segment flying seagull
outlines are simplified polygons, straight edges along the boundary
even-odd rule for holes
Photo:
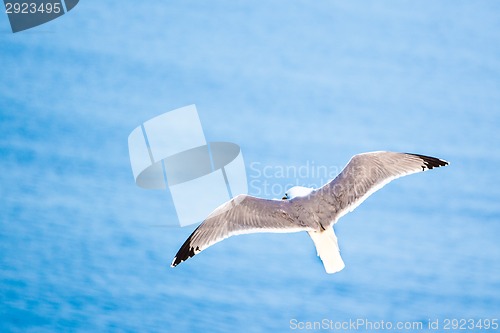
[[[200,224],[183,244],[175,256],[171,265],[173,267],[215,244],[231,236],[243,234],[264,232],[283,233],[307,231],[313,241],[327,273],[335,273],[346,267],[341,257],[333,226],[340,218],[360,205],[365,199],[391,181],[397,178],[426,170],[448,165],[447,161],[432,157],[409,153],[385,152],[381,151],[355,155],[337,177],[318,189],[296,186],[287,191],[282,199],[264,199],[246,195],[239,195],[219,207]]]

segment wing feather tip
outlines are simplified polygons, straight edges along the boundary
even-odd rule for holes
[[[184,259],[180,259],[182,258],[175,256],[170,266],[171,267],[173,268],[177,266],[181,263],[190,258],[191,257],[187,257]]]
[[[196,249],[190,245],[186,244],[178,251],[171,264],[171,267],[176,267],[176,266],[192,257],[198,253],[202,251],[200,249],[197,245]]]
[[[177,256],[175,257],[174,257],[172,262],[170,266],[171,267],[173,268],[180,264],[183,260],[180,260]]]
[[[448,161],[434,157],[419,154],[411,153],[407,153],[405,154],[415,156],[419,158],[423,161],[424,165],[422,166],[423,170],[427,169],[431,170],[431,169],[449,165],[450,164]]]

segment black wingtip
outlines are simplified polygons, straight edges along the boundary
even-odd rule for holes
[[[411,155],[419,157],[424,162],[424,166],[421,167],[424,169],[431,169],[443,166],[445,166],[449,165],[449,162],[438,158],[423,155],[411,153],[406,154]]]
[[[175,256],[171,264],[171,267],[175,267],[182,262],[192,257],[198,252],[199,252],[199,247],[195,248],[191,246],[191,237],[192,239],[191,235],[184,243],[179,250]]]

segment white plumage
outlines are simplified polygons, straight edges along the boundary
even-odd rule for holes
[[[283,233],[307,231],[314,243],[327,273],[334,273],[343,269],[345,265],[341,257],[337,239],[333,226],[342,216],[356,208],[369,196],[394,179],[410,174],[448,165],[448,162],[437,158],[416,154],[388,152],[373,152],[355,155],[337,177],[318,189],[307,188],[298,186],[291,188],[281,200],[268,200],[241,194],[219,207],[202,222],[183,244],[171,263],[173,267],[218,242],[231,236],[249,233],[268,232]]]

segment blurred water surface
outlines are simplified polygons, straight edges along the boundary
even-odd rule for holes
[[[499,208],[500,42],[500,3],[490,1],[391,2],[387,1],[269,1],[265,3],[218,1],[81,2],[71,13],[38,28],[15,34],[10,33],[6,16],[0,18],[1,61],[0,100],[0,332],[59,331],[232,332],[239,328],[247,332],[290,332],[290,320],[305,321],[364,319],[375,321],[415,321],[427,326],[428,320],[498,318],[500,313],[500,212]],[[242,147],[252,194],[278,198],[289,184],[317,185],[325,181],[325,175],[308,173],[299,177],[287,172],[265,177],[262,170],[323,166],[339,171],[355,153],[376,150],[410,151],[449,159],[451,166],[395,181],[369,199],[354,212],[344,217],[336,228],[346,267],[340,274],[326,275],[307,234],[258,234],[230,238],[172,270],[169,266],[174,254],[193,228],[166,228],[159,226],[176,218],[166,193],[142,190],[134,185],[128,159],[127,136],[134,127],[158,114],[196,102],[208,140],[236,142]]]

